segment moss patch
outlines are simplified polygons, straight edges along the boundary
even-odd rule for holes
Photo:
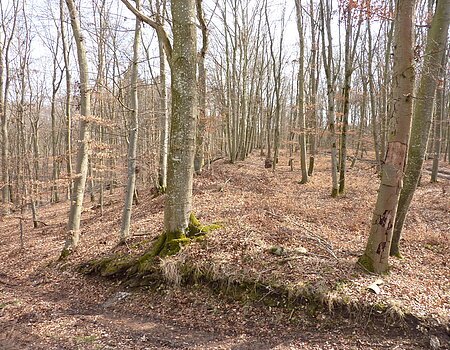
[[[185,232],[180,231],[172,232],[164,232],[155,239],[150,247],[145,253],[138,257],[126,254],[116,254],[99,259],[90,261],[79,268],[79,271],[85,274],[89,274],[96,273],[105,277],[124,277],[128,279],[142,278],[145,275],[157,273],[160,259],[175,255],[184,247],[194,242],[200,241],[204,240],[207,234],[214,230],[223,227],[218,224],[202,225],[196,217],[194,213],[190,213],[189,224]]]

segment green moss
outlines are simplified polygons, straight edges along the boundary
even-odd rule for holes
[[[360,265],[365,270],[370,272],[374,272],[373,260],[365,253],[358,259],[357,264]]]
[[[66,259],[72,252],[70,249],[64,248],[62,251],[58,260],[61,261]]]
[[[218,224],[206,225],[202,225],[192,212],[189,219],[189,225],[186,232],[181,231],[165,232],[158,236],[153,242],[150,247],[145,253],[138,257],[122,254],[118,254],[91,261],[81,266],[80,271],[85,274],[98,273],[102,276],[115,276],[124,275],[130,279],[143,277],[157,273],[159,266],[159,259],[177,254],[182,248],[194,241],[203,241],[208,233],[222,226]]]
[[[132,266],[134,262],[130,257],[126,256],[120,256],[120,257],[112,259],[109,262],[105,263],[103,267],[100,272],[102,276],[112,276],[122,272],[125,272],[128,268]]]
[[[387,307],[387,305],[386,304],[382,302],[378,302],[378,303],[373,304],[373,308],[375,311],[384,312],[386,311]]]
[[[399,259],[403,259],[404,258],[402,254],[401,255],[400,251],[398,251],[392,254],[391,255],[391,256],[395,257]]]
[[[164,246],[159,255],[159,257],[163,258],[165,257],[174,255],[178,253],[181,249],[183,247],[191,243],[191,239],[185,236],[186,235],[182,235],[178,238],[172,239],[166,242]]]
[[[189,220],[189,223],[188,228],[186,234],[187,237],[195,237],[205,235],[213,231],[214,230],[222,228],[222,225],[215,223],[208,225],[202,225],[193,212],[191,212]]]
[[[97,340],[97,337],[94,335],[88,335],[86,336],[79,336],[75,337],[75,341],[78,343],[85,343],[83,344],[91,343]]]

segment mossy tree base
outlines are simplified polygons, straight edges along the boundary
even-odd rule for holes
[[[96,273],[105,277],[124,277],[128,279],[135,277],[158,273],[159,267],[158,263],[160,259],[177,254],[182,248],[194,241],[199,241],[204,239],[206,235],[212,231],[221,227],[219,224],[202,225],[192,212],[191,212],[188,228],[183,232],[165,232],[158,236],[149,249],[139,257],[135,257],[121,253],[91,261],[81,266],[80,271],[86,274]]]

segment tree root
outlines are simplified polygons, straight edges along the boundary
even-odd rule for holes
[[[154,240],[149,249],[143,254],[137,257],[124,253],[115,254],[98,259],[92,260],[80,266],[79,271],[84,274],[97,274],[104,277],[111,277],[122,278],[128,280],[140,280],[144,278],[149,278],[155,274],[160,274],[160,270],[159,265],[160,259],[177,254],[182,248],[194,242],[203,240],[207,234],[214,230],[223,227],[218,224],[202,225],[192,212],[191,214],[188,227],[185,233],[181,232],[164,232]]]

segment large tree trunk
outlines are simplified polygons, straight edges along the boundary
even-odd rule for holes
[[[394,108],[392,117],[396,120],[396,127],[391,136],[388,144],[386,157],[382,170],[382,176],[376,204],[372,219],[370,233],[364,254],[359,258],[358,263],[370,272],[383,273],[388,271],[388,261],[394,223],[399,195],[402,185],[403,172],[405,166],[412,111],[414,79],[413,56],[413,40],[414,28],[413,24],[414,0],[399,0],[397,4],[395,24],[395,39],[393,85]]]
[[[72,28],[77,48],[77,52],[80,75],[80,104],[81,112],[79,146],[77,157],[76,170],[73,193],[71,197],[70,211],[67,229],[68,231],[68,236],[61,254],[61,258],[65,257],[73,251],[77,247],[80,237],[80,224],[88,167],[88,157],[90,137],[89,125],[90,111],[90,96],[91,92],[89,87],[88,72],[88,66],[85,45],[85,39],[81,31],[79,20],[79,15],[73,0],[65,0],[70,14]]]
[[[414,114],[411,132],[411,138],[408,150],[408,160],[405,175],[404,187],[401,192],[398,207],[398,215],[395,221],[394,234],[391,250],[391,255],[400,256],[399,243],[402,229],[416,188],[418,184],[424,160],[431,122],[431,118],[437,82],[437,78],[445,48],[447,44],[448,30],[450,18],[450,0],[439,0],[427,37],[427,42],[425,51],[421,77],[417,94],[415,99],[414,110]]]
[[[195,152],[196,119],[197,99],[196,68],[197,56],[196,47],[195,0],[173,0],[171,6],[173,22],[173,49],[171,63],[171,74],[172,110],[168,172],[167,176],[168,180],[167,193],[164,214],[164,226],[166,238],[166,246],[174,239],[178,239],[185,235],[188,227],[192,206],[193,163]]]
[[[138,86],[137,87],[138,77],[139,47],[141,32],[141,22],[139,18],[136,18],[134,41],[133,48],[133,57],[131,77],[131,103],[132,115],[130,127],[130,131],[128,151],[128,170],[127,185],[124,206],[122,216],[122,222],[120,235],[120,239],[123,243],[130,235],[130,228],[133,198],[135,192],[136,178],[136,166],[139,119]],[[140,0],[135,0],[137,10],[140,10]]]

